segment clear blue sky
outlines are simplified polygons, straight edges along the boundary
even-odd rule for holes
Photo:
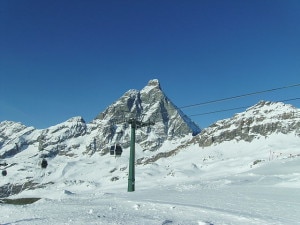
[[[46,128],[64,121],[74,116],[81,116],[88,122],[130,89],[142,89],[150,79],[158,79],[165,94],[179,107],[259,91],[300,83],[300,0],[135,0],[111,0],[107,1],[95,0],[0,0],[0,121],[7,120],[15,121],[38,128]],[[188,116],[217,110],[253,105],[260,100],[269,100],[276,101],[300,97],[300,86],[277,91],[198,107],[182,109]],[[206,127],[217,120],[227,118],[242,110],[191,117],[200,127]],[[299,107],[300,101],[288,102]]]

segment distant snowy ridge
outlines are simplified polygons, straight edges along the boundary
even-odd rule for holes
[[[260,101],[259,103],[249,108],[244,112],[237,114],[231,118],[218,121],[202,131],[193,141],[198,143],[202,146],[208,146],[226,141],[237,140],[237,141],[242,140],[250,142],[255,138],[266,137],[274,133],[280,133],[284,134],[293,133],[296,135],[300,136],[300,110],[289,104],[285,104],[281,102]]]

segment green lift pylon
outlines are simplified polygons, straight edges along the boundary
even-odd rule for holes
[[[154,125],[154,122],[143,122],[139,121],[136,119],[131,119],[127,122],[130,124],[131,124],[131,132],[130,151],[129,165],[128,184],[128,192],[132,192],[135,191],[135,132],[137,128],[153,125]]]

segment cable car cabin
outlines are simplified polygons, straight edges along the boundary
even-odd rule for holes
[[[117,144],[116,144],[112,146],[111,145],[110,151],[110,155],[117,157],[117,156],[120,157],[122,153],[122,151],[123,151],[121,146]]]
[[[2,170],[2,176],[6,176],[7,175],[7,171],[6,170]]]
[[[48,163],[46,159],[43,159],[41,163],[41,167],[42,169],[46,169],[48,165]]]

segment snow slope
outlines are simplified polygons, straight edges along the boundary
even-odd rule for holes
[[[37,162],[33,161],[30,157],[33,152],[29,149],[18,154],[12,159],[6,159],[9,164],[14,160],[19,162],[18,166],[13,167],[6,177],[1,177],[1,185],[7,183],[15,184],[25,182],[27,177],[31,176],[48,186],[33,189],[29,188],[9,198],[38,197],[42,199],[30,205],[16,205],[0,204],[0,224],[132,224],[190,225],[215,224],[300,224],[300,137],[292,133],[288,134],[275,133],[267,137],[255,138],[251,143],[233,140],[201,148],[197,144],[188,146],[170,158],[161,158],[149,164],[136,164],[136,192],[127,192],[127,181],[129,149],[124,149],[124,154],[119,159],[106,155],[95,154],[91,156],[74,157],[58,156],[50,160],[46,170],[41,170]],[[28,154],[27,162],[23,162],[26,168],[17,160],[26,158],[24,154]],[[137,156],[141,156],[144,152],[137,146]],[[173,147],[180,143],[173,143]]]

